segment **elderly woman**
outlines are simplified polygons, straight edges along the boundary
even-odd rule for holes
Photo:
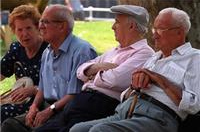
[[[39,32],[38,28],[39,20],[41,15],[36,8],[30,5],[22,5],[15,8],[12,12],[9,17],[9,25],[16,36],[18,41],[12,43],[9,50],[1,60],[1,64],[0,79],[1,81],[8,77],[9,77],[15,74],[16,79],[23,78],[21,77],[27,76],[33,80],[34,86],[22,88],[19,88],[13,92],[11,94],[12,101],[15,102],[22,100],[28,97],[34,98],[37,92],[37,86],[39,82],[39,73],[41,62],[41,57],[44,50],[48,44],[44,42]],[[1,106],[1,122],[2,122],[9,117],[13,117],[17,115],[22,114],[29,110],[29,106],[33,103],[31,98],[28,102],[20,104],[5,104]]]

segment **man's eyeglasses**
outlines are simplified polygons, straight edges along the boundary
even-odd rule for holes
[[[53,23],[61,23],[66,21],[53,20],[41,19],[39,20],[39,24],[42,24],[47,25]]]
[[[172,28],[163,29],[159,28],[152,28],[152,32],[154,35],[155,32],[159,34],[160,36],[163,32],[167,31],[177,29],[181,27],[174,27]]]

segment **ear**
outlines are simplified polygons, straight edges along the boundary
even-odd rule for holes
[[[65,26],[67,26],[66,23],[60,23],[58,26],[59,30],[65,30],[66,29]]]
[[[129,24],[129,29],[132,30],[136,30],[136,23],[132,22]]]

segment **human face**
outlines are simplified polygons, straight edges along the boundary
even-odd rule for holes
[[[115,36],[116,41],[117,41],[119,42],[121,47],[124,47],[125,45],[126,39],[126,35],[128,31],[129,27],[128,29],[129,26],[127,25],[128,21],[128,17],[125,15],[117,14],[115,19],[115,23],[113,24],[112,29],[114,30]]]
[[[22,46],[26,48],[30,48],[34,46],[37,42],[40,35],[39,32],[38,28],[33,22],[31,19],[27,18],[28,19],[16,19],[14,22],[15,26],[14,33],[15,33],[18,40],[21,44]]]
[[[178,43],[176,43],[179,36],[178,37],[178,32],[180,28],[180,26],[173,25],[172,18],[170,14],[161,14],[157,16],[154,23],[154,28],[152,30],[154,41],[155,39],[155,44],[156,48],[157,48],[161,50],[170,50],[167,52],[169,52],[176,47],[177,47],[176,44]]]
[[[59,29],[58,24],[62,23],[64,21],[59,21],[54,19],[51,14],[52,12],[53,11],[45,10],[39,22],[39,26],[40,32],[43,37],[44,40],[50,43],[52,43],[56,38],[57,37],[59,36]]]

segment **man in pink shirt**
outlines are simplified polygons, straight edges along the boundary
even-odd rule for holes
[[[149,15],[146,9],[142,7],[129,5],[119,5],[111,8],[111,11],[116,14],[115,22],[112,27],[114,31],[116,40],[119,42],[119,46],[90,61],[83,64],[79,67],[77,71],[77,75],[79,79],[85,82],[81,93],[76,96],[65,108],[61,114],[62,120],[58,118],[54,119],[35,130],[36,132],[43,131],[68,131],[74,124],[79,122],[102,118],[113,114],[115,109],[119,102],[121,92],[127,88],[131,83],[131,76],[133,72],[142,67],[148,58],[152,56],[154,52],[151,47],[148,46],[147,41],[144,37],[144,35],[146,32],[149,19]]]

